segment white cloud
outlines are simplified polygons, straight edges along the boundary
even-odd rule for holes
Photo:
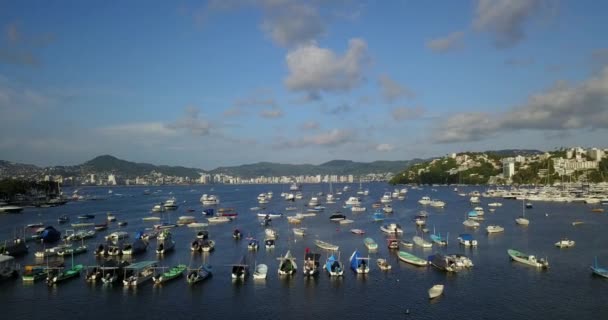
[[[379,144],[376,146],[376,150],[380,152],[390,152],[395,150],[395,148],[393,145],[385,143],[381,143],[383,144]]]
[[[121,138],[145,137],[152,139],[160,137],[170,137],[178,135],[176,131],[167,127],[163,122],[143,122],[141,123],[130,123],[107,126],[96,129],[96,131],[103,135]]]
[[[311,43],[325,32],[325,23],[319,14],[318,9],[308,4],[289,1],[263,0],[265,1],[259,1],[265,13],[261,27],[275,43],[281,46],[288,47],[298,45]]]
[[[422,116],[425,112],[424,108],[418,107],[414,108],[402,107],[397,107],[392,109],[391,114],[393,118],[394,119],[398,121],[403,120],[409,120],[418,118]]]
[[[361,39],[354,38],[349,41],[349,47],[345,55],[339,56],[329,49],[319,47],[315,44],[305,45],[291,51],[287,54],[286,61],[289,70],[289,74],[284,82],[287,88],[294,91],[303,91],[313,94],[317,94],[323,91],[328,92],[347,91],[360,84],[363,79],[363,73],[368,61],[367,48],[367,44]]]
[[[524,24],[531,18],[539,13],[552,8],[554,0],[477,0],[477,2],[473,24],[474,28],[479,31],[486,31],[492,33],[495,38],[495,44],[499,47],[510,47],[515,45],[525,37],[524,30]]]
[[[301,124],[300,128],[303,130],[315,130],[319,128],[320,126],[318,122],[316,121],[311,121],[313,120],[309,121],[308,121]]]
[[[276,108],[274,109],[270,109],[262,110],[260,114],[261,117],[269,119],[273,119],[282,117],[284,115],[282,109]]]
[[[166,124],[167,128],[175,130],[184,130],[195,136],[204,136],[210,134],[211,124],[207,120],[199,118],[200,109],[194,107],[188,107],[185,111],[185,115],[181,118],[172,123]]]
[[[499,114],[479,113],[456,114],[442,123],[434,130],[435,134],[434,138],[436,142],[445,143],[481,140],[495,135],[499,132],[515,131],[524,129],[529,130],[562,131],[588,129],[608,129],[608,65],[597,74],[577,85],[572,86],[560,81],[553,87],[543,92],[533,95],[522,105],[514,107],[507,111]]]
[[[378,84],[380,85],[383,97],[388,101],[391,102],[403,97],[411,98],[415,96],[413,92],[408,88],[400,84],[391,78],[387,75],[380,75],[378,80]]]
[[[310,146],[336,147],[348,143],[353,142],[355,138],[355,134],[351,130],[343,129],[332,129],[332,130],[315,135],[307,136],[294,140],[283,140],[276,143],[274,147],[279,149],[298,148]]]
[[[463,42],[464,32],[460,31],[456,31],[451,33],[444,37],[429,40],[426,44],[427,48],[433,51],[438,53],[442,53],[457,49],[463,47]]]

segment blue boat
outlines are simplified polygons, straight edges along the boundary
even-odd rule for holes
[[[441,246],[443,246],[447,245],[448,241],[447,242],[447,238],[448,237],[444,238],[439,234],[435,233],[435,231],[430,235],[430,239],[435,243]]]
[[[354,272],[364,274],[369,273],[369,267],[368,262],[369,258],[366,258],[362,257],[358,250],[355,250],[351,256],[350,259],[350,264],[351,268]]]
[[[381,211],[377,211],[373,213],[372,219],[375,221],[383,221],[385,218],[384,213]]]
[[[593,274],[606,278],[608,278],[608,269],[603,267],[600,267],[597,262],[597,257],[595,257],[594,264],[590,267],[593,273]]]
[[[203,210],[203,214],[207,216],[214,216],[214,209],[212,208],[208,208]]]
[[[466,246],[476,246],[477,244],[477,240],[475,240],[471,234],[460,234],[458,238],[459,242],[463,245]]]
[[[325,265],[325,268],[331,277],[332,276],[342,276],[344,271],[344,269],[343,265],[340,261],[335,258],[334,253],[327,258]]]
[[[61,233],[51,226],[49,226],[44,229],[41,234],[41,238],[42,242],[47,243],[52,243],[60,240],[61,238]]]

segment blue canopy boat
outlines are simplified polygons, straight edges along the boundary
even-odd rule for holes
[[[45,228],[43,232],[41,234],[41,238],[42,242],[47,243],[52,243],[60,240],[61,238],[61,233],[51,226]]]
[[[608,269],[603,267],[600,267],[597,262],[597,257],[595,257],[594,264],[590,267],[593,273],[593,274],[606,278],[608,278]]]
[[[368,262],[369,258],[366,258],[362,257],[358,250],[355,250],[351,256],[350,259],[350,263],[351,269],[357,273],[369,273],[369,267]]]
[[[340,261],[335,258],[334,253],[327,258],[325,265],[325,268],[330,275],[331,276],[342,276],[344,271],[344,269],[343,265]]]

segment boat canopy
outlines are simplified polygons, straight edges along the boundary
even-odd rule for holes
[[[470,241],[474,240],[473,236],[470,234],[461,234],[460,233],[459,238],[466,241]]]

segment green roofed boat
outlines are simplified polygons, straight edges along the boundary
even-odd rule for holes
[[[168,281],[172,280],[182,275],[187,268],[187,266],[183,264],[179,264],[179,265],[173,267],[167,271],[159,275],[153,277],[153,280],[155,284],[161,284]]]
[[[418,257],[410,253],[403,251],[399,251],[398,256],[400,260],[417,266],[426,266],[428,265],[428,261],[424,259]]]
[[[547,260],[542,258],[538,259],[533,255],[528,255],[513,249],[508,249],[507,251],[509,256],[514,260],[521,263],[539,268],[548,268],[549,264]]]

